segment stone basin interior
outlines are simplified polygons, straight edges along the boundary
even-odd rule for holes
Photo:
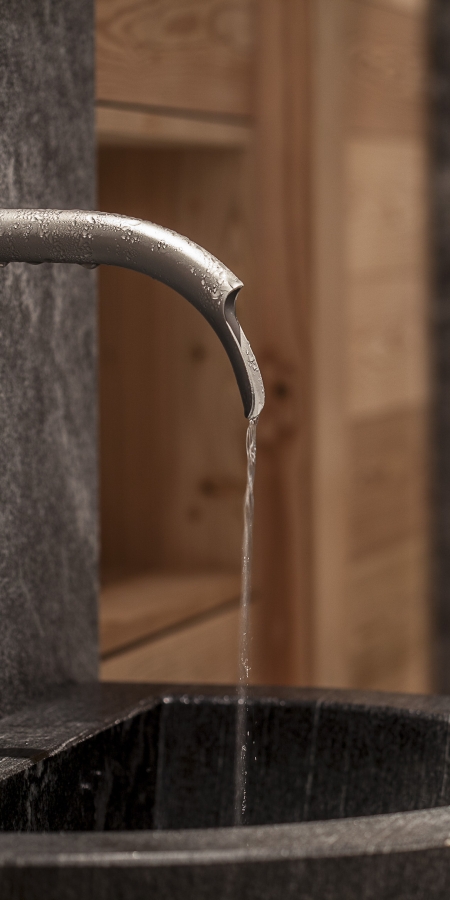
[[[236,699],[232,691],[214,696],[187,694],[151,697],[134,710],[109,715],[109,723],[61,742],[62,746],[52,750],[30,745],[32,730],[19,727],[0,737],[0,757],[4,758],[0,778],[0,831],[80,831],[212,828],[232,825]],[[441,806],[450,804],[450,780],[446,778],[448,724],[445,718],[387,706],[333,701],[321,702],[314,692],[297,692],[297,697],[282,693],[275,699],[253,695],[249,700],[250,762],[248,778],[248,810],[246,824],[274,824],[373,815]]]

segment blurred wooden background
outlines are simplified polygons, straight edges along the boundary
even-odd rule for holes
[[[419,691],[430,689],[428,504],[427,201],[425,1],[410,0],[97,0],[97,124],[99,144],[99,208],[151,219],[189,235],[222,259],[245,283],[237,312],[260,362],[267,389],[267,406],[259,424],[256,506],[253,679],[262,682],[318,684]],[[242,507],[245,473],[245,422],[232,371],[217,338],[192,308],[166,288],[133,273],[107,268],[100,272],[100,409],[102,568],[102,675],[105,679],[235,681],[237,672],[237,635]]]

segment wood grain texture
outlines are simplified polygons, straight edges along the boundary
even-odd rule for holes
[[[348,470],[349,510],[348,563],[346,601],[343,607],[348,625],[347,648],[350,684],[371,688],[419,691],[430,689],[430,634],[429,611],[428,413],[430,387],[428,372],[427,154],[424,109],[424,87],[426,79],[424,4],[410,0],[350,0],[348,5],[349,75],[345,146],[347,203],[346,216],[346,315],[348,370],[347,422],[349,445]]]
[[[237,667],[238,649],[238,632],[239,610],[237,609],[213,616],[209,619],[198,624],[183,628],[168,636],[108,659],[101,664],[100,676],[103,681],[164,682],[236,684],[238,677]]]
[[[349,334],[349,388],[348,411],[351,416],[362,416],[379,413],[401,407],[422,407],[426,404],[429,392],[427,341],[428,313],[428,287],[424,278],[417,274],[410,277],[406,274],[394,276],[352,279],[349,285],[347,314]]]
[[[246,116],[250,114],[250,85],[252,54],[252,0],[132,0],[97,0],[97,97],[101,100],[110,100],[183,110],[193,110],[222,115]]]
[[[136,273],[106,268],[100,272],[100,359],[102,567],[120,577],[156,570],[186,572],[239,570],[242,532],[242,502],[245,485],[245,424],[240,397],[229,361],[212,329],[186,301],[158,283]],[[100,155],[99,193],[102,208],[157,221],[197,240],[229,265],[246,281],[249,268],[246,201],[246,167],[242,154],[234,151],[166,151],[104,148]],[[245,298],[238,306],[245,324]]]
[[[387,414],[354,421],[350,427],[349,457],[350,469],[350,519],[351,525],[350,558],[358,558],[411,536],[424,533],[427,527],[426,480],[427,465],[426,416],[422,410],[396,410]]]
[[[232,122],[218,122],[184,116],[107,106],[96,106],[96,133],[98,143],[103,146],[129,145],[134,146],[195,147],[208,147],[229,148],[246,147],[251,141],[251,130],[249,126]]]
[[[312,264],[313,316],[312,341],[314,354],[312,363],[313,399],[311,410],[314,454],[312,470],[313,492],[312,516],[314,573],[313,592],[312,640],[314,648],[313,676],[315,684],[347,686],[349,682],[345,637],[345,623],[342,613],[346,587],[346,561],[348,540],[347,485],[348,469],[346,419],[346,388],[347,344],[344,289],[345,242],[342,226],[345,210],[346,192],[343,146],[345,71],[345,4],[339,0],[320,0],[314,4],[312,63],[313,93],[312,141],[311,147],[313,191],[311,217],[313,244]]]
[[[160,375],[170,349],[169,317],[175,313],[177,301],[165,288],[143,276],[120,269],[104,267],[99,272],[100,439],[102,570],[112,577],[125,577],[160,565],[164,552],[164,509],[167,487],[164,474],[173,463],[174,453],[173,423],[170,417],[171,383]],[[150,159],[146,156],[103,150],[99,158],[99,208],[156,220],[164,224],[173,220],[173,166],[171,157]]]
[[[238,602],[240,594],[240,576],[222,575],[213,575],[184,576],[164,575],[147,575],[105,585],[101,590],[100,603],[100,648],[102,654],[108,654],[135,641],[150,637],[156,633],[225,604]]]
[[[163,129],[171,125],[171,141],[184,140],[170,113],[201,112],[204,130],[230,127],[248,135],[246,115],[255,115],[255,171],[242,151],[103,148],[100,185],[103,207],[155,219],[202,242],[248,282],[238,312],[260,362],[267,389],[267,406],[258,428],[255,567],[258,658],[255,676],[264,681],[427,690],[427,492],[426,253],[426,159],[422,104],[424,66],[421,0],[260,0],[254,5],[256,48],[253,102],[250,98],[251,36],[235,17],[249,16],[250,4],[241,0],[155,0],[151,3],[99,0],[99,95],[102,100],[138,105],[127,110],[129,139],[164,140]],[[238,571],[240,553],[245,425],[231,370],[212,332],[187,304],[148,280],[112,270],[101,274],[101,353],[104,566],[122,575],[165,569],[173,572]],[[236,623],[231,612],[192,627],[105,662],[105,678],[235,680]],[[231,39],[220,43],[215,23],[227,20]],[[108,111],[111,141],[123,126]]]
[[[256,306],[251,337],[266,385],[267,402],[258,430],[255,551],[258,592],[258,675],[266,683],[306,683],[312,678],[311,627],[311,539],[311,476],[312,454],[311,416],[310,223],[309,174],[310,170],[309,3],[305,0],[262,0],[257,5],[257,54],[255,90],[256,154],[255,189]]]
[[[347,233],[348,237],[347,256],[348,274],[354,277],[363,273],[401,270],[410,277],[412,272],[424,273],[426,266],[426,225],[427,221],[426,154],[423,142],[404,138],[381,138],[377,139],[354,139],[346,141],[346,158],[348,189]]]
[[[243,519],[243,501],[246,473],[245,434],[247,425],[234,374],[224,350],[210,327],[185,301],[181,301],[177,342],[170,365],[179,359],[179,367],[176,371],[177,461],[172,476],[167,508],[172,558],[186,569],[191,567],[240,571]],[[252,273],[248,203],[248,171],[246,155],[239,152],[209,152],[184,154],[177,196],[176,230],[189,235],[223,261],[243,280],[245,286],[236,302],[239,318],[251,340],[254,333]]]
[[[352,563],[350,570],[346,610],[349,662],[352,683],[362,688],[407,692],[422,692],[430,689],[429,651],[430,625],[427,602],[428,594],[427,561],[429,551],[425,540],[418,538],[394,544]]]
[[[349,72],[348,76],[351,87],[347,94],[347,129],[350,134],[361,134],[422,136],[425,127],[426,53],[426,31],[421,17],[406,16],[394,8],[373,5],[356,0],[349,0],[347,10],[347,48]]]

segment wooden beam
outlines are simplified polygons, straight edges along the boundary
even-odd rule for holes
[[[262,0],[257,5],[257,61],[255,106],[256,298],[258,307],[252,327],[252,338],[266,385],[267,402],[258,431],[258,455],[256,497],[255,569],[258,593],[256,629],[258,658],[255,667],[255,679],[276,683],[308,683],[312,676],[311,620],[312,586],[312,508],[311,317],[310,184],[311,169],[310,58],[311,15],[309,0]]]
[[[157,111],[129,109],[119,106],[98,104],[96,111],[96,130],[98,143],[102,146],[126,146],[189,147],[232,148],[242,148],[248,146],[253,131],[249,125],[232,122],[224,122],[171,114]]]
[[[313,676],[315,684],[345,687],[349,682],[345,612],[347,527],[346,379],[347,358],[344,285],[344,247],[343,230],[345,189],[343,155],[343,117],[345,82],[345,0],[316,0],[314,4],[312,89],[314,113],[311,144],[312,159],[313,226],[312,299],[314,313],[312,325],[314,414],[313,432],[314,460],[313,471],[314,615],[312,637],[314,647]]]
[[[173,0],[157,3],[146,0],[97,0],[97,98],[101,100],[138,103],[181,110],[194,110],[232,116],[249,115],[251,103],[252,0]]]
[[[429,317],[426,119],[426,25],[421,15],[427,4],[395,0],[370,2],[350,0],[347,6],[349,79],[344,143],[347,203],[345,215],[346,325],[349,343],[347,416],[348,456],[348,527],[347,582],[343,606],[348,628],[348,665],[351,685],[397,691],[428,691],[430,687],[429,520],[429,402],[428,321]]]
[[[258,5],[258,24],[256,91],[256,222],[258,319],[252,331],[267,388],[267,407],[260,422],[257,481],[256,575],[258,591],[258,679],[280,683],[346,683],[345,645],[341,603],[345,577],[345,471],[344,408],[345,360],[342,306],[342,200],[343,180],[341,146],[344,32],[342,3],[337,0],[285,0],[263,0]]]

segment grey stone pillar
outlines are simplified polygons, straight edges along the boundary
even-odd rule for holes
[[[0,715],[16,707],[49,684],[84,681],[97,677],[97,570],[96,343],[95,274],[75,266],[29,266],[14,264],[0,271]],[[0,0],[0,207],[94,207],[94,37],[93,0]]]

